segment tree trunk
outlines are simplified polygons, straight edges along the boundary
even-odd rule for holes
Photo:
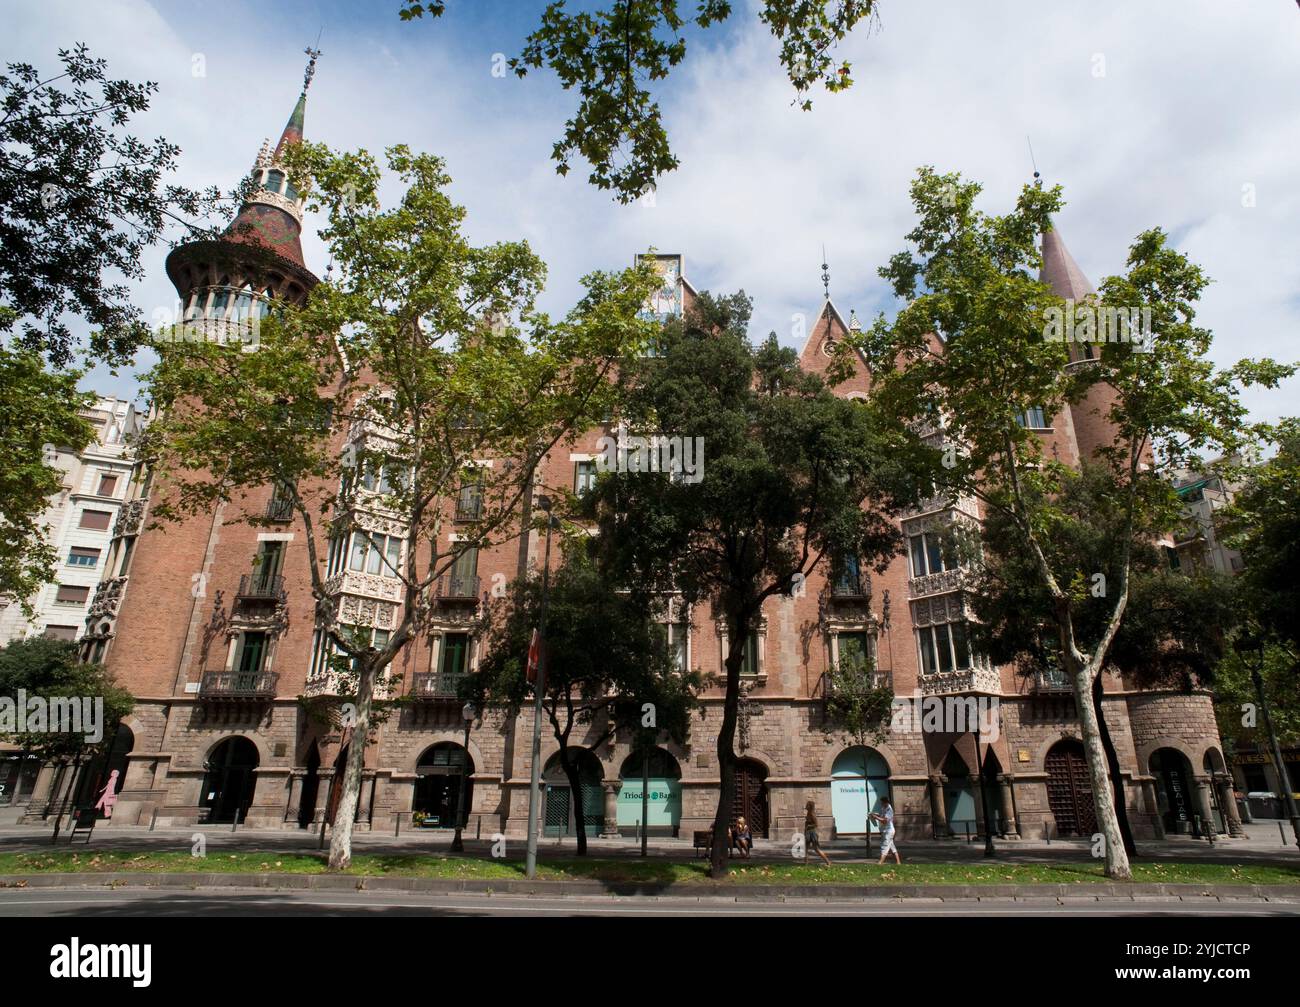
[[[1089,665],[1079,666],[1067,652],[1066,661],[1070,668],[1080,720],[1082,738],[1086,754],[1098,825],[1104,838],[1105,875],[1114,880],[1131,880],[1131,871],[1115,811],[1115,804],[1092,696],[1092,674]]]
[[[1104,693],[1102,678],[1100,674],[1093,681],[1092,693],[1096,711],[1100,737],[1107,758],[1108,770],[1112,781],[1117,819],[1126,854],[1131,860],[1138,856],[1127,812],[1123,780],[1118,758],[1107,724],[1102,700]]]
[[[344,870],[349,866],[352,856],[352,832],[359,800],[361,779],[371,716],[376,669],[371,658],[362,663],[356,700],[356,718],[344,773],[342,789],[332,828],[328,866],[332,870]]]
[[[747,636],[747,618],[728,619],[728,630],[731,642],[725,666],[726,680],[723,721],[718,735],[716,752],[719,760],[720,780],[719,797],[714,821],[710,868],[710,876],[716,878],[724,877],[727,872],[729,846],[728,839],[731,812],[734,801],[736,756],[734,750],[734,739],[738,716],[740,666],[743,659],[743,646]]]
[[[582,788],[577,763],[569,761],[568,752],[568,747],[561,742],[559,753],[562,768],[570,784],[571,798],[575,816],[575,823],[577,842],[577,856],[583,856],[587,855],[587,839],[585,829]]]

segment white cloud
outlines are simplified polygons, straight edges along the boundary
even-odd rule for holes
[[[560,179],[548,157],[572,103],[548,75],[491,77],[492,53],[519,48],[505,27],[462,22],[400,25],[390,5],[378,4],[361,24],[339,24],[340,7],[324,17],[324,51],[307,110],[307,133],[334,145],[376,151],[396,141],[445,155],[475,241],[527,238],[551,267],[545,307],[559,313],[572,301],[583,272],[624,265],[646,245],[683,253],[696,285],[727,291],[743,288],[756,298],[755,335],[774,329],[790,343],[790,315],[819,309],[822,244],[829,255],[832,297],[864,318],[892,305],[876,273],[912,225],[906,184],[921,163],[960,171],[986,184],[985,209],[1000,211],[1030,175],[1027,134],[1046,182],[1064,184],[1068,204],[1057,221],[1076,259],[1094,281],[1121,269],[1132,237],[1149,226],[1163,226],[1215,281],[1203,301],[1202,320],[1218,333],[1214,354],[1222,364],[1244,355],[1298,356],[1289,337],[1300,284],[1300,200],[1294,195],[1294,151],[1300,148],[1293,68],[1300,63],[1300,13],[1289,2],[1225,4],[1209,0],[1073,5],[933,0],[881,5],[881,30],[854,37],[845,48],[857,83],[845,95],[816,95],[812,112],[796,111],[777,65],[775,44],[743,4],[714,41],[697,38],[664,99],[667,122],[682,168],[662,181],[653,206],[620,206],[587,185],[582,165]],[[140,0],[106,0],[92,5],[55,2],[23,8],[3,56],[49,63],[56,47],[84,38],[118,75],[157,79],[163,87],[147,126],[183,146],[183,182],[231,186],[247,168],[263,137],[276,136],[296,97],[305,45],[322,17],[314,4],[225,6],[215,20],[209,8],[156,8]],[[1245,397],[1259,418],[1296,412],[1297,381],[1278,391]],[[171,299],[159,249],[138,296],[146,309]],[[304,243],[309,265],[324,270],[321,244],[310,234]],[[207,77],[192,77],[194,52],[206,56]],[[1242,185],[1254,184],[1258,205],[1241,206]]]

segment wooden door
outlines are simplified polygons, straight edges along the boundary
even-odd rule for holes
[[[735,790],[733,805],[732,822],[744,815],[754,837],[768,838],[768,801],[765,780],[767,773],[762,765],[752,760],[741,760],[736,767]]]
[[[1074,741],[1058,743],[1047,755],[1045,765],[1048,776],[1047,787],[1049,804],[1056,822],[1058,834],[1090,836],[1097,831],[1097,826],[1090,780],[1082,744]]]

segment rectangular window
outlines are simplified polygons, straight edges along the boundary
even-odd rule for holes
[[[457,679],[465,673],[468,667],[469,635],[464,633],[448,633],[443,635],[440,649],[439,676],[446,682]]]
[[[937,664],[932,631],[930,627],[924,627],[917,630],[920,647],[922,664],[922,673],[927,675],[934,674],[937,669]]]
[[[88,600],[90,588],[86,586],[72,585],[58,585],[55,602],[61,605],[84,605]]]
[[[678,622],[670,625],[669,647],[675,670],[683,673],[687,670],[688,658],[689,622]]]
[[[924,535],[926,546],[928,573],[942,572],[945,568],[942,546],[942,540],[938,534],[931,532]]]
[[[279,575],[281,571],[284,551],[284,541],[274,540],[261,543],[254,565],[254,575],[255,583],[261,587],[270,587],[273,578]]]
[[[459,521],[475,521],[480,520],[482,512],[483,496],[483,486],[481,480],[475,479],[464,483],[460,488],[457,501],[455,518]]]
[[[744,650],[740,673],[742,676],[755,677],[759,675],[759,641],[757,631],[751,631],[748,635],[744,646]]]
[[[925,560],[924,540],[922,535],[911,535],[909,539],[909,547],[911,562],[911,574],[913,578],[924,576],[927,572]]]
[[[70,550],[66,565],[92,568],[97,566],[101,550],[74,546]]]
[[[1044,411],[1042,407],[1030,407],[1030,408],[1018,414],[1017,419],[1018,424],[1029,429],[1046,429],[1048,425],[1045,416]]]
[[[121,540],[120,556],[117,567],[116,576],[125,576],[128,572],[135,542],[135,536],[129,536]]]
[[[117,475],[101,475],[97,496],[110,497],[114,496],[118,478]]]
[[[580,498],[594,488],[597,473],[596,462],[592,460],[580,460],[575,463],[575,494]]]
[[[922,627],[917,630],[921,656],[923,674],[947,673],[956,670],[968,670],[976,665],[970,645],[969,632],[964,622],[952,622],[929,627]]]
[[[966,626],[962,623],[952,623],[951,632],[955,656],[956,665],[957,669],[969,669],[972,664]]]
[[[838,660],[841,665],[850,662],[870,662],[872,653],[871,638],[866,632],[849,632],[837,634]]]
[[[112,513],[107,511],[91,510],[82,510],[79,526],[84,529],[99,530],[108,530],[112,520]]]
[[[474,577],[478,572],[478,550],[474,548],[469,548],[456,557],[456,562],[451,569],[451,590],[456,596],[474,593]]]
[[[936,649],[939,661],[939,671],[945,673],[953,671],[954,667],[950,641],[949,626],[946,624],[934,627]]]
[[[47,625],[43,634],[44,638],[66,641],[75,641],[79,627],[74,626],[58,625]]]
[[[263,632],[245,632],[242,637],[240,653],[237,667],[240,672],[261,672],[267,646],[267,634]]]

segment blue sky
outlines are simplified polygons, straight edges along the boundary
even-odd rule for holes
[[[854,66],[855,87],[844,95],[817,95],[812,112],[798,112],[776,62],[776,45],[744,0],[723,29],[690,35],[687,59],[660,95],[680,169],[662,180],[653,204],[619,205],[587,184],[585,165],[559,178],[548,155],[574,103],[549,74],[493,77],[494,55],[514,56],[543,6],[542,0],[450,0],[445,18],[401,23],[396,0],[256,3],[125,0],[0,0],[5,29],[0,58],[53,66],[56,48],[85,40],[118,76],[159,81],[161,91],[138,132],[164,135],[182,147],[181,182],[230,188],[246,170],[264,138],[277,136],[300,88],[304,47],[320,37],[321,58],[307,110],[307,135],[338,147],[371,149],[400,142],[445,156],[473,241],[527,238],[551,268],[542,307],[559,314],[569,307],[587,270],[620,267],[646,246],[684,254],[687,276],[700,288],[747,291],[755,299],[754,336],[772,331],[792,346],[820,308],[822,245],[830,261],[832,298],[865,319],[894,305],[877,272],[912,225],[906,183],[922,163],[959,171],[986,184],[984,208],[1001,211],[1031,174],[1027,135],[1046,182],[1064,184],[1068,205],[1056,221],[1070,249],[1093,282],[1122,269],[1128,243],[1144,228],[1162,225],[1214,279],[1200,316],[1216,333],[1215,358],[1225,364],[1247,354],[1299,359],[1294,323],[1300,304],[1300,194],[1294,181],[1300,140],[1300,12],[1292,0],[1157,0],[1058,4],[1003,0],[883,0],[878,30],[857,32],[842,49]],[[136,301],[148,315],[173,301],[158,249],[151,253]],[[1300,381],[1246,397],[1257,418],[1295,414]],[[309,220],[304,246],[309,266],[321,273],[326,262]],[[94,374],[95,388],[121,393],[133,388],[129,375]]]

